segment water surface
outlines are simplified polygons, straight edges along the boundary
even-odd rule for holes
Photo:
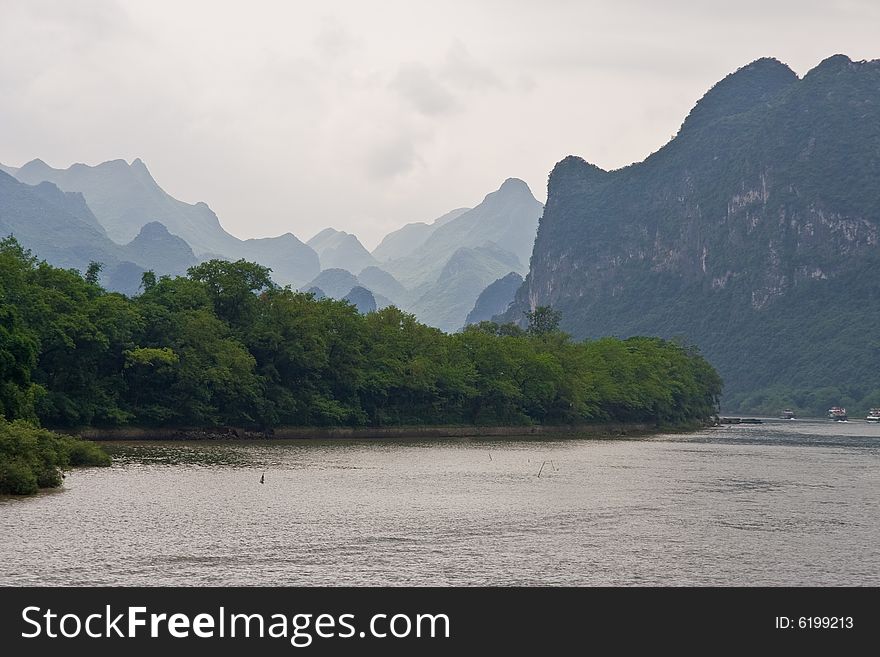
[[[690,434],[631,439],[454,439],[423,441],[349,440],[154,442],[109,443],[115,466],[70,472],[62,489],[23,499],[0,498],[0,585],[880,585],[880,425],[793,420],[723,427]]]

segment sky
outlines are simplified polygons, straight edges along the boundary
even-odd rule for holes
[[[743,0],[737,1],[643,0],[467,0],[323,0],[319,3],[284,0],[0,0],[0,163],[16,167],[38,157],[55,167],[141,157],[163,189],[183,202],[207,201],[228,231],[241,238],[273,236],[290,231],[305,241],[327,226],[354,233],[371,249],[388,232],[412,221],[431,221],[453,208],[475,205],[510,176],[525,180],[539,200],[545,200],[547,177],[555,162],[572,153],[608,170],[642,160],[672,138],[693,105],[717,80],[762,56],[777,57],[801,76],[831,54],[843,53],[855,60],[880,58],[880,3],[875,0]]]

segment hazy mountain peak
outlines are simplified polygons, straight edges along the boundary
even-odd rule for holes
[[[137,236],[128,244],[123,247],[128,259],[137,264],[148,268],[159,269],[162,273],[183,274],[187,269],[198,261],[188,243],[179,237],[170,233],[164,223],[153,221],[144,225]]]
[[[81,167],[104,169],[113,171],[126,172],[131,168],[129,164],[126,160],[119,158],[106,161],[101,163],[94,167],[88,167],[88,165],[80,164]]]
[[[29,174],[35,175],[53,171],[53,169],[46,162],[39,158],[36,158],[28,162],[18,169],[18,175],[25,177]]]
[[[378,263],[353,234],[331,228],[326,228],[308,240],[307,244],[317,252],[320,260],[322,269],[344,268],[354,272],[359,272],[363,269]]]
[[[135,158],[129,166],[130,171],[136,175],[140,179],[158,187],[158,185],[155,181],[145,163],[139,158]]]
[[[156,221],[145,224],[140,231],[138,237],[153,238],[159,237],[160,238],[171,234],[163,223]]]
[[[301,290],[307,291],[313,287],[321,289],[328,296],[337,299],[341,299],[355,287],[359,286],[359,281],[350,271],[340,268],[329,268],[321,271],[316,278],[306,285],[302,286]]]
[[[506,202],[511,201],[516,202],[529,199],[537,203],[528,185],[523,180],[516,178],[507,178],[497,190],[486,195],[481,205],[499,202]]]
[[[531,191],[527,184],[521,179],[510,177],[503,182],[498,191],[510,193],[521,193],[526,192],[531,194]]]
[[[323,242],[323,241],[338,235],[346,235],[345,231],[339,231],[331,227],[329,227],[320,231],[307,241],[306,243],[314,248],[315,245]]]
[[[428,239],[440,227],[454,220],[472,208],[457,208],[437,218],[432,223],[420,222],[408,223],[399,229],[387,234],[371,253],[377,261],[384,262],[401,258],[410,255]]]
[[[397,280],[410,289],[439,281],[452,271],[465,266],[472,255],[478,258],[489,257],[492,261],[492,278],[487,279],[482,275],[469,279],[477,283],[467,285],[467,295],[473,294],[453,326],[453,330],[460,326],[480,291],[489,283],[511,270],[525,273],[524,265],[529,261],[543,205],[535,199],[526,183],[520,179],[509,178],[496,190],[488,194],[480,204],[437,228],[416,248],[398,258],[386,260],[384,266]],[[495,248],[505,253],[503,257],[482,247],[489,241],[496,243]],[[442,325],[449,326],[447,321],[452,321],[452,313],[447,313]],[[476,254],[458,250],[462,247],[477,250]],[[445,266],[452,260],[452,270],[444,272]]]

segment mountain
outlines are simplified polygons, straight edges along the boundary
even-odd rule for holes
[[[483,290],[478,297],[473,308],[465,320],[465,326],[491,320],[495,316],[504,313],[513,301],[517,291],[523,282],[523,277],[515,272],[511,272],[505,276],[496,280]]]
[[[14,167],[5,166],[1,164],[0,165],[0,171],[1,171],[11,176],[15,177],[16,173],[17,173],[18,169]]]
[[[99,223],[111,239],[123,245],[136,237],[144,225],[156,221],[163,223],[171,233],[184,239],[200,258],[221,257],[232,259],[246,258],[272,268],[274,279],[280,283],[300,284],[314,277],[320,269],[317,254],[290,233],[276,238],[243,241],[224,231],[214,212],[204,203],[188,204],[173,198],[161,188],[140,159],[134,159],[130,165],[123,160],[113,160],[94,166],[75,164],[67,169],[54,169],[37,158],[16,170],[14,175],[19,181],[34,185],[46,180],[69,192],[80,192]]]
[[[187,269],[198,262],[188,245],[180,238],[170,234],[162,224],[155,222],[146,225],[129,244],[119,245],[108,238],[79,193],[63,192],[51,183],[43,182],[33,186],[22,183],[0,171],[0,236],[14,235],[21,245],[30,250],[38,257],[56,266],[84,271],[93,260],[102,263],[101,283],[109,289],[131,295],[138,293],[142,272],[149,269],[160,275],[183,275]]]
[[[536,240],[530,270],[512,308],[499,319],[519,322],[523,311],[547,304],[562,312],[562,327],[578,338],[644,334],[677,337],[699,347],[725,379],[724,409],[776,413],[785,405],[809,414],[840,404],[855,409],[880,402],[880,370],[876,366],[880,337],[880,144],[880,61],[854,62],[841,54],[825,60],[802,78],[774,59],[759,59],[721,80],[697,103],[672,141],[641,163],[607,172],[574,156],[556,164],[548,181],[548,199]]]
[[[256,262],[272,269],[272,278],[276,283],[296,285],[313,277],[320,272],[319,256],[309,247],[289,232],[279,236],[270,238],[256,238],[236,241],[229,251],[219,254],[232,259],[244,259]]]
[[[325,228],[306,243],[319,255],[321,269],[343,268],[356,273],[367,267],[378,265],[376,260],[359,241],[355,235],[342,231],[338,231],[332,228]]]
[[[405,288],[390,274],[379,267],[372,266],[363,269],[357,277],[360,284],[373,292],[388,298],[400,307],[402,307],[408,303],[410,292]]]
[[[103,235],[105,232],[86,203],[82,194],[75,192],[63,192],[54,184],[47,182],[42,182],[32,187],[34,192],[39,195],[48,203],[56,207],[61,208],[75,218],[87,224]]]
[[[136,293],[144,269],[129,261],[126,249],[109,239],[100,228],[96,228],[94,218],[83,218],[84,209],[79,196],[62,193],[58,188],[50,189],[50,182],[35,186],[27,185],[0,171],[0,237],[14,236],[22,246],[39,258],[59,267],[85,270],[92,261],[103,263],[102,282],[111,289],[129,294]]]
[[[188,268],[198,264],[199,260],[195,256],[187,243],[182,239],[169,233],[166,227],[158,222],[152,222],[145,225],[135,239],[123,247],[123,251],[131,262],[139,264],[160,274],[185,275]]]
[[[436,219],[430,224],[424,222],[408,223],[401,228],[386,235],[377,247],[372,252],[373,257],[380,262],[406,257],[423,244],[433,233],[436,229],[467,212],[471,208],[460,208],[451,211]]]
[[[308,291],[312,288],[318,288],[326,295],[335,299],[342,299],[355,287],[359,286],[359,281],[352,273],[344,269],[338,268],[325,269],[315,278],[300,289]]]
[[[425,289],[421,297],[407,309],[418,317],[422,322],[449,332],[457,331],[465,325],[465,320],[475,301],[488,284],[498,279],[518,264],[518,260],[507,251],[490,244],[485,246],[474,248],[463,247],[457,250],[448,261],[436,281]]]
[[[371,291],[361,286],[355,286],[348,294],[343,297],[343,300],[348,302],[355,306],[361,314],[366,314],[370,312],[375,312],[377,308],[377,303]]]
[[[0,171],[0,235],[4,238],[11,234],[26,248],[30,249],[39,257],[58,267],[84,269],[92,259],[114,265],[121,259],[122,248],[110,240],[100,228],[95,227],[94,216],[90,220],[81,218],[82,208],[76,197],[65,194],[56,188],[50,191],[48,183],[35,186],[25,184]]]
[[[435,280],[455,252],[462,247],[472,248],[481,247],[491,242],[498,248],[508,251],[519,261],[514,270],[525,274],[537,228],[538,220],[542,212],[542,205],[533,196],[526,183],[518,179],[508,178],[498,190],[487,195],[479,205],[437,227],[425,241],[408,256],[385,262],[383,267],[405,286],[412,288]]]
[[[197,253],[209,251],[222,252],[230,236],[223,232],[215,214],[203,203],[192,205],[174,199],[160,188],[142,161],[136,158],[130,165],[120,158],[94,166],[75,164],[67,169],[54,169],[38,158],[21,167],[15,175],[20,181],[30,184],[48,181],[67,191],[81,192],[95,215],[104,227],[109,237],[120,244],[133,240],[142,226],[153,221],[160,221],[173,233],[187,241]]]

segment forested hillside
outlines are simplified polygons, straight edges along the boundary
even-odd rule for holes
[[[553,170],[528,276],[505,320],[514,321],[531,308],[547,304],[563,312],[563,327],[579,338],[638,335],[678,336],[698,346],[718,369],[725,383],[724,411],[776,413],[788,406],[803,414],[821,415],[831,405],[847,406],[854,414],[880,404],[880,370],[876,366],[880,341],[880,291],[877,274],[880,257],[880,61],[855,62],[840,54],[824,61],[801,78],[778,60],[760,59],[721,80],[698,102],[673,140],[643,162],[608,172],[575,157],[564,158]]]

